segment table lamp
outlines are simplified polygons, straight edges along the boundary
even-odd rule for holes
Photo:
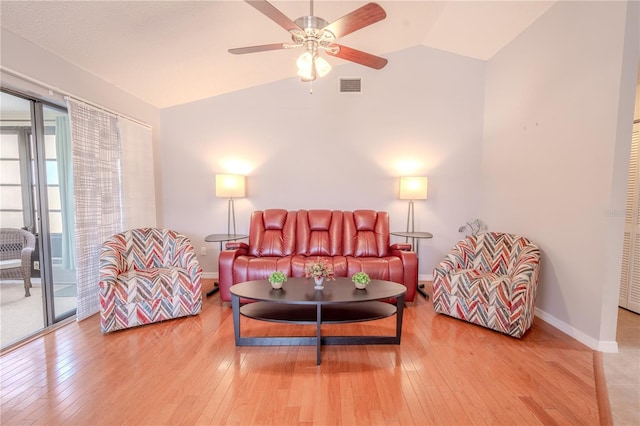
[[[427,200],[427,195],[428,177],[400,177],[400,187],[399,198],[402,200],[409,200],[407,219],[407,225],[406,232],[415,232],[414,223],[414,200]]]
[[[227,233],[231,234],[231,224],[233,221],[233,234],[236,234],[234,198],[241,198],[245,197],[245,176],[241,175],[225,174],[217,174],[215,178],[216,182],[216,197],[223,198],[228,198],[228,220]]]

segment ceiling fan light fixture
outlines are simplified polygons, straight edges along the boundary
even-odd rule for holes
[[[310,81],[315,79],[315,75],[313,67],[313,58],[310,52],[304,52],[297,60],[296,64],[298,69],[297,73],[300,78],[306,81]]]
[[[290,35],[293,43],[276,43],[239,48],[229,49],[231,54],[242,54],[299,47],[304,47],[305,51],[297,60],[298,75],[304,81],[314,81],[318,76],[323,77],[331,70],[330,64],[319,55],[323,50],[327,55],[363,65],[378,70],[383,68],[389,61],[380,57],[335,43],[337,39],[369,26],[386,18],[386,13],[381,6],[373,2],[367,4],[330,23],[322,18],[314,15],[313,6],[313,0],[310,0],[310,15],[300,17],[294,21],[290,19],[274,6],[266,0],[244,0],[250,5],[287,31]]]
[[[323,77],[329,73],[331,69],[331,65],[323,58],[319,56],[314,56],[308,51],[302,54],[297,60],[296,64],[298,69],[297,74],[304,81],[312,81],[319,77]]]
[[[331,65],[323,58],[319,56],[315,58],[315,64],[317,73],[319,77],[323,77],[329,73],[331,69]]]

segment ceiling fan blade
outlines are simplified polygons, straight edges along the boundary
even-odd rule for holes
[[[275,22],[283,28],[288,31],[294,30],[298,30],[304,32],[302,28],[301,28],[279,10],[265,0],[244,0],[249,4],[269,18]]]
[[[386,18],[386,13],[382,7],[375,3],[369,3],[357,9],[333,22],[326,26],[323,30],[328,30],[335,35],[336,38],[339,38],[382,20]]]
[[[331,49],[326,50],[326,54],[353,62],[376,69],[381,69],[388,63],[387,59],[377,56],[345,46],[334,43],[329,46],[329,48],[338,47],[337,51],[335,53],[331,51]]]
[[[258,52],[275,50],[284,49],[291,47],[291,46],[284,43],[273,43],[275,44],[270,44],[253,46],[237,48],[228,49],[228,52],[234,54],[241,54],[254,53]]]

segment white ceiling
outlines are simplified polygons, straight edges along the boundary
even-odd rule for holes
[[[297,49],[235,55],[227,53],[228,48],[290,41],[288,32],[241,0],[216,1],[18,1],[1,0],[1,26],[159,108],[180,104],[295,76],[295,59],[301,52]],[[546,11],[555,1],[391,1],[378,1],[387,12],[387,19],[339,39],[341,44],[381,56],[413,46],[422,45],[484,60],[489,59]],[[364,5],[367,1],[335,1],[315,0],[313,14],[331,22]],[[309,1],[271,1],[274,5],[292,20],[309,13]],[[346,62],[336,58],[327,58],[334,67]]]

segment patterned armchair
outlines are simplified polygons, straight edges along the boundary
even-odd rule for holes
[[[101,329],[104,333],[185,316],[199,314],[202,305],[201,286],[202,272],[191,244],[187,237],[170,230],[155,228],[140,228],[126,231],[112,236],[103,243],[100,254],[100,301]]]
[[[455,246],[434,270],[434,286],[433,305],[435,311],[489,328],[519,338],[529,329],[533,322],[535,301],[540,265],[540,250],[526,238],[511,234],[491,232],[466,237]]]
[[[35,249],[35,236],[26,230],[10,228],[0,228],[0,278],[5,279],[20,279],[24,280],[25,297],[30,297],[31,279],[31,258],[32,254]]]

